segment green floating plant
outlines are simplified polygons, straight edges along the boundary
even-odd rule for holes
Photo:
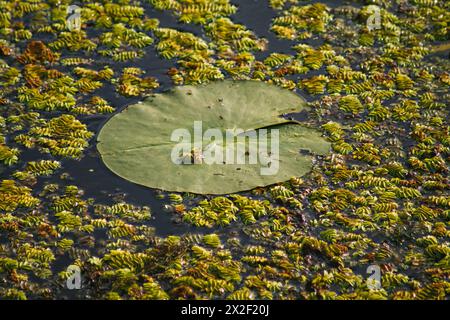
[[[156,78],[152,77],[140,77],[144,72],[138,68],[129,67],[123,69],[121,77],[118,80],[116,90],[121,94],[125,96],[137,96],[147,94],[160,86]]]
[[[236,24],[228,18],[219,18],[205,26],[206,34],[212,38],[214,44],[221,53],[226,54],[231,50],[239,52],[256,50],[255,51],[265,50],[266,41],[262,39],[258,39],[256,35],[251,31],[247,29],[244,25]]]
[[[37,147],[44,153],[50,153],[56,156],[70,157],[75,158],[80,158],[84,149],[88,144],[88,139],[92,137],[92,132],[88,131],[85,125],[80,122],[71,115],[65,114],[52,119],[46,123],[41,123],[32,128],[26,133],[18,135],[15,139],[17,143],[21,144],[29,148]]]
[[[40,200],[32,196],[30,188],[18,185],[14,180],[2,180],[0,184],[0,210],[3,212],[12,212],[18,208],[23,207],[30,208],[36,206],[40,201]]]
[[[112,26],[112,31],[103,33],[99,39],[101,44],[106,46],[109,49],[97,51],[104,56],[112,56],[114,61],[123,61],[130,60],[143,55],[143,52],[139,50],[137,51],[133,49],[138,48],[143,48],[153,43],[153,39],[144,33],[135,31],[134,29],[128,29],[124,24],[116,24]]]
[[[236,195],[231,195],[230,198],[220,197],[215,197],[209,201],[205,200],[200,202],[199,205],[186,212],[181,212],[183,219],[183,221],[199,227],[226,226],[239,218],[245,224],[252,224],[262,217],[271,214],[273,210],[268,201],[260,201],[251,199],[247,197]]]
[[[209,47],[207,42],[191,33],[178,31],[174,29],[164,28],[159,28],[155,30],[155,34],[159,41],[156,48],[161,56],[166,59],[177,59],[178,68],[171,68],[168,73],[175,84],[194,84],[207,82],[209,81],[223,79],[224,76],[218,67],[213,65],[214,60],[212,56],[214,52]]]
[[[61,165],[59,161],[45,160],[38,161],[34,161],[28,162],[24,170],[22,171],[18,171],[13,174],[15,178],[21,180],[32,179],[38,176],[47,176],[52,174],[55,170],[59,169]]]
[[[364,108],[360,101],[359,101],[358,97],[351,95],[350,95],[342,97],[339,101],[339,108],[344,111],[347,112],[354,114],[357,114],[363,111]]]
[[[20,152],[20,150],[16,148],[11,148],[4,144],[5,141],[4,136],[0,135],[0,159],[4,164],[9,166],[14,164],[19,160],[18,156]]]
[[[91,51],[96,50],[97,44],[89,39],[85,31],[79,30],[81,31],[62,32],[58,34],[58,39],[53,42],[49,44],[49,47],[55,50],[67,49],[71,51],[77,51],[82,50]]]
[[[218,17],[231,15],[237,11],[237,7],[229,3],[229,0],[155,0],[148,0],[154,7],[160,10],[173,10],[179,18],[179,22],[204,24],[213,19]]]
[[[191,86],[179,87],[167,93],[156,95],[148,98],[142,103],[131,106],[111,119],[102,129],[98,138],[98,148],[105,163],[113,172],[133,182],[151,187],[174,191],[216,194],[230,193],[287,180],[294,176],[305,174],[311,167],[311,155],[299,153],[301,148],[320,154],[328,153],[329,145],[317,130],[304,127],[281,117],[283,113],[297,112],[305,108],[303,100],[297,94],[260,82],[236,82],[224,81],[202,86]],[[260,164],[249,162],[249,151],[240,160],[235,157],[238,148],[249,150],[249,144],[245,138],[246,132],[254,130],[255,137],[261,134],[261,128],[279,129],[279,155],[264,164],[262,160],[264,150],[257,151]],[[199,147],[190,146],[195,121],[200,121],[204,131],[208,129],[217,129],[223,138],[221,142],[210,137],[207,141],[200,141]],[[273,174],[261,175],[261,167],[270,170],[273,160],[279,161],[279,169]],[[177,129],[184,130],[189,136],[180,144],[179,137],[174,140],[172,136]],[[221,154],[222,160],[207,164],[201,159],[208,151],[215,160]],[[194,156],[194,165],[186,164],[190,158]],[[273,143],[271,134],[265,137]],[[232,151],[231,156],[227,155],[226,148]],[[227,129],[231,138],[225,139]],[[181,157],[182,161],[174,160],[174,157]],[[179,148],[184,150],[183,154],[178,153]],[[228,156],[228,164],[224,163]]]
[[[325,5],[321,3],[316,3],[303,6],[293,6],[283,12],[284,15],[274,18],[272,25],[271,30],[276,33],[279,37],[293,40],[299,38],[310,38],[313,33],[321,33],[326,31],[327,24],[333,19],[329,12],[329,8]]]
[[[299,0],[269,0],[269,3],[272,8],[277,9],[281,9],[287,4],[294,4],[298,3]]]
[[[0,184],[0,299],[65,299],[62,288],[71,274],[65,268],[69,262],[82,268],[86,298],[134,299],[448,299],[450,290],[448,166],[449,162],[448,91],[450,80],[448,49],[450,12],[448,0],[377,1],[381,20],[380,28],[368,29],[367,22],[374,13],[374,5],[330,2],[308,4],[298,0],[260,0],[262,6],[275,8],[271,29],[277,36],[292,40],[293,55],[273,51],[279,44],[265,41],[252,32],[245,8],[239,8],[237,0],[126,0],[93,2],[88,0],[80,2],[82,23],[80,31],[68,31],[66,24],[70,0],[3,0],[0,9],[0,171],[4,178]],[[182,221],[197,227],[239,226],[246,237],[245,245],[229,228],[210,234],[189,233],[179,236],[156,237],[149,208],[136,206],[120,196],[107,206],[86,198],[76,186],[60,187],[55,183],[67,160],[59,156],[81,157],[91,135],[84,126],[91,117],[78,116],[113,112],[113,100],[102,95],[101,84],[114,84],[116,91],[126,97],[151,94],[158,84],[150,69],[145,73],[130,60],[144,56],[152,61],[152,38],[158,54],[173,67],[165,71],[176,85],[205,83],[220,79],[259,80],[291,90],[301,88],[313,99],[308,122],[322,127],[332,145],[332,152],[317,161],[310,175],[266,188],[255,188],[251,195],[227,195],[210,198],[174,193],[165,198]],[[155,8],[174,13],[181,23],[170,29],[161,27],[144,2],[150,2]],[[382,268],[382,290],[367,289],[365,267],[374,264]],[[181,100],[164,109],[165,114],[205,111]],[[46,160],[30,159],[23,149],[35,147],[48,154]],[[187,32],[184,23],[197,23],[195,34]],[[256,109],[253,120],[267,113],[267,108]],[[163,93],[155,101],[170,99]],[[240,9],[239,22],[232,14]],[[144,161],[158,161],[150,154]],[[186,159],[200,154],[187,152]],[[162,124],[163,114],[154,123]],[[60,176],[66,184],[67,173]],[[190,95],[198,95],[195,86]],[[241,109],[248,103],[240,101]]]

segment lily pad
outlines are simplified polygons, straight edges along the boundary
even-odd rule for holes
[[[283,114],[297,112],[307,108],[304,100],[298,95],[290,91],[258,81],[219,81],[203,85],[177,87],[167,92],[148,97],[141,103],[131,105],[110,119],[101,130],[98,137],[98,149],[104,162],[108,168],[118,175],[137,184],[169,191],[188,192],[203,194],[222,194],[238,192],[285,181],[294,176],[301,176],[311,170],[313,154],[326,154],[331,146],[316,129],[304,127],[298,123],[282,118]],[[194,123],[198,125],[201,121],[202,133],[209,129],[218,129],[223,135],[223,140],[215,139],[203,140],[198,149],[192,148],[190,139],[174,140],[173,133],[178,129],[189,133],[192,140],[195,136]],[[230,150],[238,151],[240,147],[261,146],[256,139],[237,139],[252,132],[253,129],[260,141],[267,141],[268,145],[265,151],[258,150],[257,163],[250,163],[253,153],[246,152],[242,163],[237,163],[237,157],[226,159],[226,152]],[[175,162],[171,156],[175,147],[184,147],[192,152],[187,154],[187,160],[194,160],[190,165],[187,161]],[[224,161],[213,163],[195,159],[195,152],[216,156],[222,152]],[[226,131],[236,133],[236,139],[227,141]],[[272,148],[278,140],[279,152],[272,152]],[[262,167],[266,167],[270,174],[262,174]],[[235,129],[242,129],[241,134]],[[261,161],[266,154],[266,161]]]

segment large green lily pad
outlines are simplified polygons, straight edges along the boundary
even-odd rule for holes
[[[106,166],[118,175],[137,184],[169,191],[189,192],[203,194],[223,194],[237,192],[288,180],[294,176],[302,176],[310,170],[312,165],[312,156],[309,152],[316,154],[328,153],[330,145],[321,135],[319,131],[282,118],[281,115],[300,111],[306,108],[304,99],[292,92],[266,83],[255,81],[220,81],[204,85],[176,87],[170,91],[146,98],[142,103],[131,105],[110,119],[101,130],[98,137],[98,149]],[[173,162],[171,156],[175,146],[182,146],[186,141],[170,141],[175,129],[185,129],[194,137],[194,121],[201,121],[203,132],[208,129],[219,128],[224,134],[223,144],[219,141],[211,144],[212,140],[204,141],[201,150],[192,152],[194,159],[199,154],[211,152],[211,145],[217,151],[226,148],[225,130],[241,129],[246,130],[255,130],[260,137],[263,128],[267,130],[268,152],[273,144],[274,129],[279,129],[279,156],[272,154],[272,164],[263,163],[268,168],[278,162],[278,171],[274,174],[261,174],[262,163],[250,164],[246,155],[245,164],[216,163],[212,164],[201,163],[179,164]],[[237,149],[243,141],[231,144]],[[252,143],[245,139],[247,148]]]

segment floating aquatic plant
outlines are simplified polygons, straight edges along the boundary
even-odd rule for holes
[[[149,97],[144,103],[131,106],[108,122],[100,133],[98,147],[104,162],[115,173],[136,183],[172,191],[186,191],[198,193],[227,193],[270,184],[288,179],[292,176],[307,172],[311,166],[311,156],[299,154],[302,148],[321,154],[328,152],[328,143],[322,140],[318,131],[292,123],[280,117],[284,113],[298,111],[303,108],[303,102],[300,97],[290,92],[260,82],[219,82],[199,87],[188,86],[178,88],[169,93]],[[227,164],[219,163],[186,165],[174,163],[171,156],[178,142],[172,138],[173,131],[185,125],[190,133],[195,121],[201,121],[204,130],[218,128],[223,135],[227,129],[257,130],[270,126],[280,130],[279,158],[272,160],[280,162],[280,170],[273,175],[260,175],[261,165],[247,163],[236,163],[237,159],[232,154],[234,160]],[[221,154],[226,156],[225,147],[235,150],[239,147],[238,133],[233,135],[233,141],[205,141],[201,147],[200,153],[208,152],[206,148],[212,144],[214,157]],[[174,107],[180,109],[172,117],[160,115],[174,111]],[[190,135],[184,143],[183,149],[192,143]],[[249,148],[244,138],[242,147]],[[261,164],[269,169],[271,164]],[[258,152],[259,160],[262,155]]]
[[[81,30],[69,31],[66,26],[68,1],[5,1],[0,6],[0,228],[1,239],[0,254],[0,299],[50,299],[66,297],[62,289],[70,273],[63,268],[70,263],[83,269],[83,297],[120,299],[448,299],[450,292],[449,278],[448,121],[448,25],[450,13],[447,1],[418,0],[399,3],[379,1],[381,25],[369,30],[366,22],[373,14],[374,4],[306,4],[297,0],[270,0],[260,4],[261,11],[270,6],[276,10],[273,21],[260,21],[277,36],[291,41],[292,51],[260,38],[260,22],[256,33],[247,22],[245,10],[237,22],[238,1],[215,0],[149,0],[155,11],[142,1],[81,1]],[[269,187],[255,188],[251,193],[216,197],[159,193],[179,223],[211,228],[209,234],[190,229],[184,235],[155,236],[150,208],[128,203],[127,197],[114,195],[112,202],[89,198],[92,188],[82,189],[89,180],[69,182],[65,168],[77,166],[64,156],[80,158],[91,142],[92,119],[102,119],[135,96],[151,94],[164,79],[154,79],[160,71],[167,74],[175,85],[204,83],[225,78],[261,80],[290,90],[301,89],[310,102],[307,123],[320,128],[332,145],[331,152],[317,161],[311,173]],[[369,290],[363,268],[373,264],[381,266],[382,289]],[[159,26],[158,17],[166,18],[159,10],[174,14],[180,23],[170,29]],[[156,71],[153,47],[169,68]],[[108,95],[112,84],[121,96],[117,101]],[[44,153],[41,158],[29,159],[33,147]],[[237,229],[246,235],[244,240],[233,231]]]
[[[51,119],[49,122],[40,124],[40,125],[30,129],[27,133],[18,135],[15,141],[29,148],[37,147],[44,153],[50,153],[54,155],[76,158],[81,157],[83,149],[88,145],[87,140],[92,137],[92,133],[87,130],[85,125],[81,123],[72,116],[70,115],[63,115],[59,117]]]
[[[192,1],[188,0],[148,0],[154,7],[160,10],[173,10],[179,18],[179,22],[190,23],[196,23],[203,24],[215,18],[230,15],[236,12],[236,6],[230,4],[229,0],[196,0]]]
[[[154,89],[160,87],[156,78],[150,77],[141,78],[140,76],[144,72],[138,68],[129,67],[131,68],[124,68],[121,76],[118,82],[117,91],[121,94],[125,96],[137,96],[151,92]]]
[[[276,17],[273,21],[273,24],[271,30],[276,33],[279,37],[293,40],[299,37],[309,38],[313,35],[310,33],[316,33],[325,32],[327,23],[333,18],[329,13],[329,8],[325,5],[321,3],[312,4],[303,6],[292,6],[286,11],[285,11],[283,16]]]

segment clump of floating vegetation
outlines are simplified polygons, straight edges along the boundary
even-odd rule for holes
[[[150,93],[154,89],[158,88],[159,84],[157,80],[153,77],[140,77],[143,73],[142,69],[131,67],[122,69],[122,74],[117,83],[117,91],[121,94],[125,96],[137,96]]]
[[[215,18],[230,15],[236,12],[237,7],[231,4],[229,0],[193,0],[195,1],[187,0],[148,0],[156,9],[163,10],[172,10],[179,17],[179,21],[185,23],[192,23],[205,24]]]
[[[292,40],[298,39],[300,40],[310,38],[313,34],[325,32],[327,24],[332,18],[332,14],[329,14],[330,9],[325,4],[319,3],[309,4],[311,5],[298,6],[296,5],[292,6],[281,15],[275,18],[272,25],[271,30],[280,37]],[[276,7],[282,7],[279,3]]]
[[[37,124],[26,133],[17,135],[15,139],[16,142],[21,144],[27,148],[32,148],[37,147],[42,153],[50,153],[56,156],[63,156],[77,158],[81,156],[84,148],[88,146],[88,139],[92,137],[92,133],[86,129],[86,125],[83,124],[72,115],[64,115],[54,118],[47,122],[43,121]]]
[[[185,222],[201,227],[224,226],[228,225],[239,217],[244,224],[254,223],[260,217],[270,214],[272,210],[269,201],[266,200],[262,201],[253,200],[239,195],[233,195],[230,199],[223,197],[217,197],[209,201],[205,200],[201,201],[198,207],[193,208],[187,212],[180,212]]]
[[[449,269],[449,120],[448,107],[450,75],[448,52],[450,9],[448,1],[411,0],[396,4],[383,0],[375,6],[360,1],[357,5],[281,0],[260,1],[261,8],[277,15],[272,21],[264,21],[267,30],[291,45],[292,51],[281,50],[251,30],[243,18],[238,23],[233,16],[239,9],[238,1],[219,0],[71,1],[2,1],[0,6],[0,252],[0,299],[63,298],[68,265],[81,267],[84,282],[79,298],[133,299],[446,299],[450,296]],[[69,180],[64,170],[71,158],[80,159],[93,142],[99,126],[90,124],[92,118],[107,120],[116,109],[115,101],[135,103],[134,97],[152,94],[166,80],[153,73],[160,57],[170,66],[165,71],[174,85],[204,83],[224,79],[259,80],[304,94],[310,100],[307,123],[318,128],[331,145],[331,152],[315,160],[308,175],[297,171],[279,183],[243,193],[215,196],[160,192],[168,210],[176,221],[189,227],[189,233],[156,237],[152,219],[157,218],[160,208],[128,203],[126,197],[107,200],[93,199],[83,192],[89,182]],[[81,30],[69,30],[66,26],[67,8],[74,3],[81,7]],[[382,277],[380,289],[368,288],[366,269],[369,265],[379,265]],[[181,24],[174,29],[158,23],[159,12],[171,13]],[[366,23],[376,8],[380,11],[380,26],[369,29]]]
[[[144,33],[135,31],[134,29],[128,28],[124,25],[119,23],[112,26],[112,31],[103,33],[99,39],[100,43],[108,48],[103,50],[97,51],[102,55],[111,56],[114,61],[121,61],[132,60],[143,55],[143,51],[135,50],[127,50],[127,46],[136,49],[146,47],[153,43],[153,39]]]

